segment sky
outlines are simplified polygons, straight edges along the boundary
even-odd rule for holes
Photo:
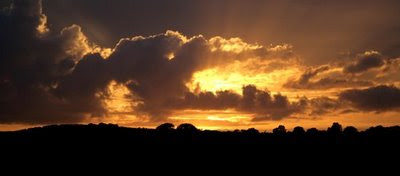
[[[288,129],[298,126],[325,129],[334,122],[363,129],[378,125],[391,126],[400,124],[400,10],[400,2],[396,0],[335,0],[218,0],[214,1],[190,0],[1,0],[0,5],[0,130],[11,130],[51,124],[78,123],[115,123],[123,126],[152,128],[166,122],[177,124],[191,123],[202,129],[234,130],[254,127],[261,130],[269,130],[284,124]]]

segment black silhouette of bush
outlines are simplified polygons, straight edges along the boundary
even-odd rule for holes
[[[259,133],[260,132],[256,129],[254,128],[250,128],[248,129],[243,131],[244,134],[249,135],[258,135]]]
[[[332,135],[340,135],[342,132],[342,125],[338,124],[340,123],[334,122],[336,123],[333,123],[331,127],[328,128],[327,132]]]
[[[357,128],[356,128],[352,126],[350,126],[346,127],[343,131],[343,134],[348,136],[352,136],[357,134],[358,132]]]
[[[307,130],[306,133],[307,135],[312,136],[316,136],[321,132],[317,129],[315,128],[311,128]]]
[[[197,132],[198,130],[194,125],[187,123],[183,123],[185,124],[181,124],[177,127],[177,131],[180,133],[185,134],[193,134]]]
[[[166,123],[159,125],[156,129],[157,131],[162,132],[170,132],[175,130],[175,125],[171,123]]]
[[[279,135],[287,134],[285,133],[287,132],[285,126],[281,125],[280,124],[277,128],[273,129],[273,133]]]
[[[301,136],[305,135],[306,132],[305,131],[303,127],[298,126],[294,128],[292,133],[297,136]]]

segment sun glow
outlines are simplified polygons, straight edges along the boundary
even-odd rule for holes
[[[216,51],[218,50],[226,52],[240,53],[247,50],[253,50],[258,49],[263,47],[257,44],[249,44],[245,42],[241,39],[239,38],[235,38],[225,39],[221,37],[214,37],[209,40],[210,44],[213,46],[211,50],[212,51]]]
[[[229,109],[227,110],[189,110],[177,111],[169,118],[172,122],[177,123],[190,123],[195,124],[197,128],[204,129],[226,130],[230,130],[240,128],[245,128],[242,127],[252,123],[251,120],[252,114],[241,113],[234,110]]]
[[[195,73],[191,82],[187,83],[187,86],[193,91],[200,89],[202,91],[209,91],[214,92],[222,90],[231,90],[236,92],[241,93],[243,85],[247,85],[252,84],[258,87],[263,89],[267,89],[271,91],[277,92],[282,90],[282,86],[286,80],[295,75],[301,72],[300,68],[292,67],[285,69],[277,69],[269,71],[257,71],[253,69],[254,65],[262,67],[268,65],[268,63],[261,63],[254,60],[249,61],[237,61],[230,65],[224,67],[220,67],[212,68],[201,71]]]
[[[166,56],[168,60],[171,60],[175,58],[175,57],[174,53],[168,53],[170,54],[166,54],[168,55]]]
[[[119,84],[117,82],[113,81],[108,85],[108,88],[107,92],[108,96],[103,101],[107,110],[112,113],[117,113],[132,112],[133,110],[133,105],[130,100],[129,97],[131,94],[129,90],[125,85]]]

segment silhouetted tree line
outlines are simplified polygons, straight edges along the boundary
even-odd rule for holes
[[[243,130],[226,131],[204,130],[197,129],[194,125],[186,123],[180,125],[175,128],[175,125],[171,123],[165,123],[160,125],[154,129],[121,127],[117,125],[100,123],[101,124],[75,125],[53,125],[10,132],[0,132],[0,144],[5,145],[9,144],[50,145],[109,145],[142,146],[155,146],[162,145],[166,146],[185,145],[222,145],[239,146],[243,145],[274,146],[370,146],[374,145],[399,146],[400,126],[386,127],[380,126],[372,127],[360,132],[355,127],[349,126],[344,128],[338,123],[334,123],[326,130],[319,130],[315,128],[305,129],[299,126],[289,132],[282,124],[270,132],[261,132],[254,128]]]

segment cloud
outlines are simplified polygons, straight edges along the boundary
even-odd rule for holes
[[[320,116],[329,113],[334,112],[343,108],[342,102],[337,100],[338,99],[334,99],[327,97],[324,96],[320,97],[314,98],[310,100],[309,101],[311,111],[310,115],[315,116]]]
[[[185,85],[191,78],[192,74],[206,65],[206,61],[207,55],[210,51],[206,40],[202,36],[198,36],[188,39],[180,34],[175,32],[168,31],[164,34],[142,38],[136,38],[128,40],[123,40],[118,44],[113,53],[107,60],[107,65],[113,79],[121,83],[125,83],[131,92],[140,97],[143,103],[135,110],[148,113],[155,119],[160,118],[165,118],[169,113],[162,107],[166,100],[177,96],[181,96],[189,90]],[[170,61],[167,55],[173,52],[174,58]]]
[[[127,87],[131,94],[129,99],[137,104],[133,109],[132,114],[148,116],[153,121],[162,120],[168,117],[171,111],[165,103],[172,99],[177,99],[190,92],[186,84],[197,71],[235,61],[242,61],[252,58],[264,60],[279,57],[290,56],[291,49],[288,45],[270,46],[266,47],[256,44],[249,44],[238,38],[225,39],[219,36],[208,39],[200,35],[189,38],[177,32],[171,31],[146,37],[140,36],[121,39],[113,49],[105,49],[91,43],[83,33],[81,27],[77,25],[73,25],[63,28],[58,33],[47,26],[47,18],[42,9],[42,0],[14,0],[11,6],[1,11],[0,20],[2,27],[0,31],[1,40],[0,45],[1,50],[0,71],[0,104],[2,108],[0,112],[0,122],[9,123],[15,122],[32,123],[76,122],[86,118],[107,116],[108,111],[104,104],[104,100],[110,97],[107,87],[113,81]],[[216,96],[221,97],[221,101],[233,101],[235,96],[221,92]],[[233,106],[228,102],[219,102],[213,105],[223,103],[222,107]],[[200,95],[201,99],[209,99],[210,94]],[[287,101],[285,98],[277,96],[277,100]],[[203,108],[200,103],[197,108]]]
[[[107,98],[107,94],[102,94],[103,92],[106,93],[107,86],[111,79],[110,73],[107,67],[106,62],[99,54],[91,54],[86,56],[76,65],[74,69],[71,73],[64,76],[63,78],[59,80],[56,88],[52,92],[57,99],[61,100],[66,103],[71,111],[78,112],[84,114],[89,114],[89,116],[101,116],[105,115],[107,111],[102,103],[102,99]]]
[[[300,85],[301,84],[305,84],[309,83],[309,80],[314,77],[318,74],[322,72],[326,71],[330,69],[329,66],[321,66],[315,69],[311,69],[302,74],[298,81]]]
[[[227,40],[219,37],[215,37],[208,40],[200,35],[189,38],[177,32],[171,31],[167,31],[166,33],[144,37],[135,37],[121,40],[113,50],[113,52],[104,62],[106,67],[103,72],[109,73],[109,81],[113,80],[125,85],[129,89],[133,96],[132,101],[140,101],[134,109],[136,114],[147,116],[152,120],[165,120],[171,113],[175,109],[170,109],[167,104],[182,97],[187,96],[188,100],[192,97],[197,97],[195,102],[186,102],[187,108],[209,109],[219,109],[229,107],[236,108],[232,104],[238,96],[227,92],[218,92],[216,96],[210,92],[204,92],[197,95],[192,94],[186,84],[191,80],[194,73],[201,70],[227,64],[236,61],[241,61],[255,57],[262,59],[270,59],[271,53],[275,56],[279,53],[284,53],[284,48],[277,51],[268,51],[269,49],[262,46],[257,46],[245,43],[239,39],[231,39]],[[105,83],[103,81],[96,90],[104,90]],[[79,70],[81,63],[78,64],[72,75]],[[83,76],[76,76],[77,78],[84,77],[88,73],[82,72]],[[92,86],[97,84],[91,82],[87,82]],[[75,85],[79,83],[68,83],[71,85]],[[82,64],[87,63],[82,60]],[[63,88],[62,84],[59,89]]]
[[[307,106],[307,101],[305,98],[295,102],[290,102],[286,96],[279,94],[272,95],[270,92],[257,89],[254,85],[248,85],[242,87],[242,94],[240,95],[231,91],[217,91],[216,93],[210,92],[201,92],[196,94],[189,92],[182,98],[169,101],[168,104],[170,109],[189,109],[212,110],[223,110],[232,109],[240,112],[253,114],[253,121],[274,120],[279,120],[290,116],[297,113],[302,113]]]
[[[303,89],[318,90],[340,88],[338,89],[349,88],[361,88],[370,87],[379,84],[391,84],[399,80],[400,59],[395,57],[394,58],[386,57],[376,51],[367,51],[357,56],[355,61],[349,63],[343,62],[339,62],[333,63],[329,66],[325,65],[320,66],[310,67],[301,75],[297,78],[288,80],[284,85],[284,87],[292,89]]]
[[[320,89],[318,90],[324,89],[343,88],[362,87],[374,85],[372,81],[361,80],[351,77],[346,77],[344,75],[334,76],[325,75],[323,76],[319,76],[320,74],[336,69],[329,66],[324,65],[314,68],[310,68],[307,70],[297,79],[288,80],[284,85],[284,87],[292,89]],[[343,77],[345,78],[337,78],[339,77]]]
[[[385,61],[383,57],[379,52],[375,51],[366,51],[366,52],[358,56],[357,60],[355,62],[344,67],[343,71],[346,73],[356,74],[357,73],[361,73],[370,70],[370,69],[379,68],[385,65]]]
[[[83,55],[91,52],[91,46],[82,32],[80,27],[75,25],[65,28],[59,33],[55,32],[49,30],[46,24],[46,17],[42,11],[42,4],[40,0],[14,0],[11,6],[0,11],[0,21],[1,25],[0,32],[0,47],[1,51],[0,62],[0,106],[2,107],[0,113],[0,122],[19,122],[32,123],[55,122],[62,122],[75,121],[84,116],[78,111],[71,111],[69,105],[54,96],[53,92],[57,86],[60,79],[73,70],[75,63],[81,59]]]
[[[391,111],[400,109],[400,90],[398,87],[392,86],[383,85],[379,85],[379,86],[362,89],[353,89],[344,91],[339,94],[339,100],[347,102],[353,107],[359,110],[364,111],[371,111],[380,112]]]
[[[214,1],[194,0],[190,1],[174,0],[165,1],[159,0],[132,0],[128,2],[121,0],[117,0],[112,3],[107,0],[49,0],[44,2],[48,16],[48,20],[54,28],[60,29],[73,23],[81,25],[91,40],[104,46],[113,46],[119,39],[133,34],[150,35],[163,32],[167,29],[181,31],[190,36],[201,34],[208,38],[218,35],[224,38],[228,38],[232,36],[238,36],[246,41],[257,42],[261,44],[270,44],[289,43],[295,46],[296,54],[303,56],[303,60],[309,67],[337,60],[340,52],[348,52],[352,55],[367,50],[374,49],[391,56],[397,57],[400,53],[399,49],[400,37],[398,7],[400,3],[398,0],[365,0],[361,3],[357,1],[338,1],[282,0],[278,1],[272,0],[265,0],[261,2],[257,0],[222,0]]]
[[[242,96],[238,94],[231,91],[217,91],[216,93],[207,91],[201,92],[197,94],[190,92],[185,93],[184,98],[172,99],[167,104],[168,108],[175,109],[188,109],[211,110],[223,110],[237,108],[241,101]]]

